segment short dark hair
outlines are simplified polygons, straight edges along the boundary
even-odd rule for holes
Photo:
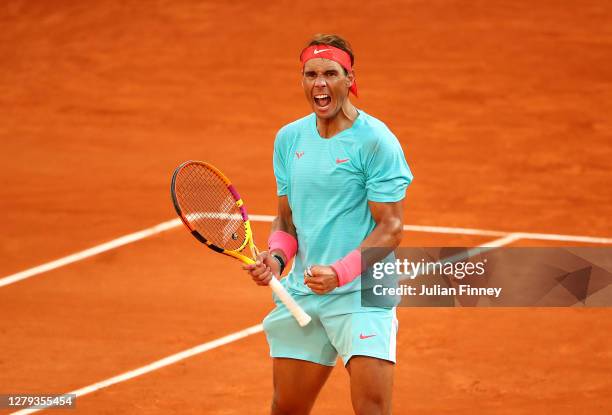
[[[349,54],[351,62],[351,66],[355,65],[354,64],[354,56],[351,45],[344,39],[340,36],[335,34],[316,34],[306,47],[317,45],[329,45],[343,50]]]

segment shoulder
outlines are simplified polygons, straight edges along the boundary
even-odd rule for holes
[[[362,124],[363,128],[367,130],[384,134],[392,134],[389,128],[384,122],[377,118],[365,112],[361,111],[360,113],[360,117],[358,117],[362,119]]]
[[[276,137],[276,142],[285,141],[284,142],[293,140],[299,136],[309,125],[309,121],[310,123],[315,114],[312,113],[299,119],[289,123],[281,127],[278,131]]]
[[[378,119],[364,112],[361,112],[359,118],[361,118],[358,130],[359,140],[362,144],[362,148],[366,153],[377,152],[381,147],[386,148],[390,148],[401,147],[397,138],[385,123]]]

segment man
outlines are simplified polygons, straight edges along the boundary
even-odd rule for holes
[[[384,247],[390,250],[398,246],[402,237],[404,195],[412,176],[398,141],[383,123],[355,107],[349,99],[349,93],[358,94],[353,67],[354,58],[350,45],[338,35],[317,35],[301,53],[303,89],[314,113],[285,126],[278,132],[274,147],[274,170],[277,182],[278,210],[269,240],[269,250],[260,254],[255,264],[243,266],[258,285],[268,285],[272,274],[281,275],[286,264],[295,257],[293,267],[282,283],[313,320],[304,328],[299,327],[284,305],[276,300],[277,306],[263,321],[273,360],[273,394],[272,414],[308,414],[340,354],[350,376],[351,399],[356,414],[390,414],[397,325],[394,308],[362,307],[360,293],[361,247]]]

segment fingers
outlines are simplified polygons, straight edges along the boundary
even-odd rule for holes
[[[262,286],[268,285],[273,275],[271,268],[268,265],[260,264],[259,266],[250,272],[251,277],[256,284]]]
[[[305,269],[304,274],[304,283],[310,287],[313,286],[317,286],[321,284],[321,278],[317,276],[313,275],[311,266],[309,266]]]
[[[256,262],[266,263],[269,257],[270,256],[268,251],[263,251],[259,253],[258,254],[255,259],[256,259]]]
[[[320,279],[315,279],[315,277],[306,277],[304,281],[305,285],[312,289],[322,289],[325,287],[323,283]]]
[[[257,285],[264,286],[268,285],[273,275],[273,271],[270,266],[265,263],[267,257],[266,253],[258,255],[257,260],[252,264],[244,264],[241,269],[245,270],[250,275],[252,279]]]
[[[315,280],[308,279],[305,283],[311,290],[313,293],[321,295],[326,293],[330,291],[330,289],[323,282]]]
[[[304,274],[305,283],[307,278],[313,278],[314,276],[312,271],[313,267],[309,265],[309,266],[305,269]]]
[[[270,281],[271,281],[273,274],[269,266],[267,266],[265,271],[264,271],[260,274],[256,276],[252,275],[252,279],[256,284],[261,286],[265,286],[269,285]]]
[[[329,291],[324,278],[325,277],[313,276],[308,275],[306,271],[305,274],[304,283],[316,294],[324,294]]]
[[[304,272],[304,284],[308,286],[315,294],[324,294],[333,290],[338,286],[337,277],[334,270],[328,266],[315,265],[313,266],[309,266]]]

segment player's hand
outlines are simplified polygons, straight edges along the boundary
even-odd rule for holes
[[[242,267],[251,277],[256,284],[262,286],[268,285],[273,275],[279,275],[280,271],[280,264],[266,251],[264,251],[259,253],[254,264],[246,264]]]
[[[312,266],[304,272],[304,283],[315,293],[321,295],[329,292],[338,287],[339,283],[337,275],[333,268],[329,266],[317,265]]]

